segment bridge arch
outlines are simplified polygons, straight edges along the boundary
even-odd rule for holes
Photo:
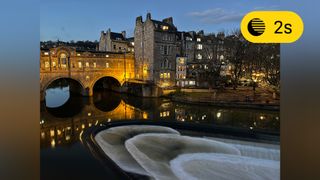
[[[40,91],[41,95],[41,100],[45,100],[46,92],[46,91],[48,88],[56,83],[63,82],[67,82],[69,86],[69,91],[72,93],[83,95],[87,95],[91,89],[85,88],[86,87],[82,81],[78,79],[68,77],[64,76],[59,76],[48,80],[47,81],[42,83],[43,84]]]
[[[91,88],[92,90],[97,89],[108,89],[114,91],[121,92],[122,84],[123,84],[121,80],[117,79],[116,77],[110,76],[101,76],[99,77],[94,79],[96,80],[92,81]]]

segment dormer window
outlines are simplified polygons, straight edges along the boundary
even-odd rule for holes
[[[166,31],[167,30],[170,28],[167,26],[162,26],[162,29]]]

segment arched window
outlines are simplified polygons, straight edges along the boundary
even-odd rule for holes
[[[61,67],[65,68],[67,65],[67,58],[66,54],[62,53],[61,55],[60,53],[60,59]]]

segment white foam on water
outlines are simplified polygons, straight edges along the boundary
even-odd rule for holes
[[[194,180],[198,179],[205,180],[268,180],[276,180],[280,179],[280,161],[261,159],[230,154],[212,153],[194,153],[192,154],[184,154],[180,155],[176,158],[170,161],[170,166],[172,170],[177,177],[182,180]]]
[[[207,139],[203,138],[198,138],[194,137],[184,136],[173,134],[151,134],[141,134],[134,137],[126,141],[125,145],[127,149],[132,156],[150,175],[156,179],[163,180],[167,180],[177,179],[170,167],[170,161],[180,155],[188,153],[210,152],[230,154],[240,155],[240,151],[231,145],[225,143]]]
[[[271,160],[280,161],[280,150],[274,149],[270,149],[259,147],[248,146],[246,145],[233,144],[233,146],[240,150],[242,156],[255,157],[253,158],[266,159]]]
[[[216,140],[222,142],[232,145],[238,149],[240,150],[242,156],[254,157],[256,158],[273,160],[280,161],[280,154],[279,145],[262,143],[253,142],[237,140],[226,139],[218,138],[208,138],[211,139]]]
[[[119,167],[125,171],[143,175],[149,175],[136,161],[129,153],[125,147],[124,144],[126,140],[140,134],[155,133],[162,133],[179,134],[179,132],[173,129],[166,127],[159,126],[141,125],[129,125],[127,126],[123,126],[111,128],[100,132],[95,136],[95,140],[107,156],[111,158]]]

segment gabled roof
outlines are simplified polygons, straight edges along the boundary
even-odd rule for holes
[[[164,26],[168,26],[169,29],[165,31],[173,32],[173,31],[177,31],[177,29],[174,25],[161,21],[151,19],[153,20],[151,20],[155,26],[156,30],[163,31],[164,31],[162,28]]]
[[[119,33],[111,32],[110,34],[110,38],[113,40],[125,40],[125,39],[121,33]]]

